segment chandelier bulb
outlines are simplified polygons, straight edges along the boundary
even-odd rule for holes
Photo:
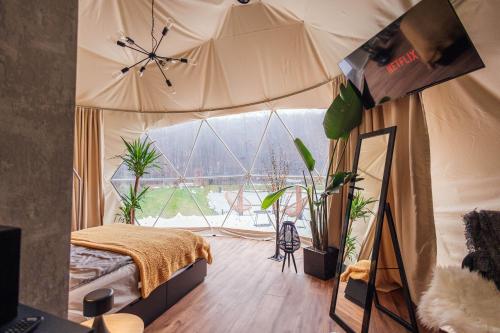
[[[170,80],[166,79],[167,89],[169,93],[173,95],[177,93],[176,92]]]
[[[119,79],[126,75],[129,70],[129,69],[130,68],[126,67],[118,71],[113,73],[112,76],[113,78],[118,79]]]
[[[165,23],[165,27],[169,30],[173,27],[174,23],[173,19],[169,17],[169,19],[168,17]]]
[[[139,77],[142,77],[143,76],[146,69],[146,67],[144,66],[142,66],[139,71]]]

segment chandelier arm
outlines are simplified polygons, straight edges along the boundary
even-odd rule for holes
[[[147,62],[142,66],[145,67],[149,64],[150,60],[151,61],[150,57]]]
[[[144,52],[142,53],[149,54],[149,52],[142,47],[136,43],[134,41],[134,45],[136,46]]]
[[[158,60],[155,58],[154,60],[157,66],[165,79],[165,80],[169,80],[168,79],[162,69],[159,63],[158,64]]]
[[[157,53],[156,52],[160,45],[165,35],[162,35],[159,41],[158,42],[158,43],[155,48],[154,47],[153,53]]]
[[[128,45],[125,45],[125,47],[129,48],[138,52],[142,53],[146,55],[148,55],[150,54],[146,52],[135,48]]]
[[[155,0],[152,0],[151,3],[151,14],[152,22],[151,26],[152,50],[154,50],[156,46],[157,41],[155,37],[154,36],[154,27],[155,23],[154,14],[154,4]]]
[[[177,59],[169,57],[159,56],[157,55],[156,57],[160,59],[167,60],[165,61],[177,60]]]
[[[150,57],[147,57],[143,58],[143,59],[128,67],[129,69],[134,67],[139,64],[145,60],[149,58]]]

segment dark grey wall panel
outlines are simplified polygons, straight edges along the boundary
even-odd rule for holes
[[[71,193],[72,179],[73,121],[75,98],[77,16],[78,0],[0,0],[0,224],[22,227],[21,281],[20,292],[21,301],[57,315],[65,315],[67,310],[68,282],[69,240],[71,220]]]

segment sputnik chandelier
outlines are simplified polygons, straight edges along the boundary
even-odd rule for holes
[[[158,49],[164,38],[172,27],[174,22],[169,18],[161,32],[161,36],[159,40],[155,38],[155,34],[154,30],[155,26],[154,9],[154,0],[152,0],[151,7],[151,16],[152,20],[151,29],[151,51],[148,51],[139,45],[130,37],[121,32],[116,44],[121,47],[131,49],[142,54],[143,58],[134,64],[130,66],[122,68],[121,70],[113,74],[113,77],[120,78],[127,74],[131,69],[137,66],[140,66],[138,73],[141,78],[143,76],[149,63],[154,63],[161,72],[170,93],[176,94],[171,81],[166,76],[165,71],[168,70],[170,64],[183,63],[185,64],[196,65],[194,61],[187,58],[180,58],[159,56],[157,53]]]

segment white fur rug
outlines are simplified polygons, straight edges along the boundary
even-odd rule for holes
[[[423,295],[418,306],[418,315],[421,322],[427,327],[436,329],[442,327],[450,326],[455,332],[478,333],[500,333],[500,293],[492,282],[485,279],[477,273],[458,267],[436,267],[430,287]]]

